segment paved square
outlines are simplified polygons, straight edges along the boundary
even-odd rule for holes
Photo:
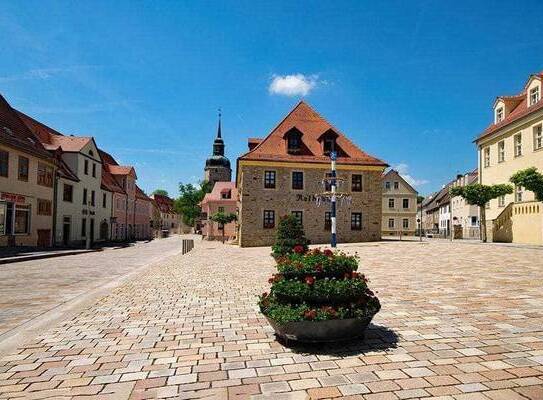
[[[204,241],[186,256],[177,255],[126,282],[70,320],[49,329],[14,353],[0,356],[0,398],[95,398],[99,399],[196,398],[314,399],[346,397],[354,399],[405,399],[431,397],[462,400],[481,399],[543,399],[543,250],[491,245],[451,243],[384,242],[341,246],[348,252],[358,252],[361,258],[361,270],[367,274],[383,305],[364,341],[339,345],[287,348],[276,341],[272,331],[255,306],[256,296],[268,288],[267,278],[274,270],[269,248],[242,249]]]

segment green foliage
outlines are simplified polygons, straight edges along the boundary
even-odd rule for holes
[[[319,249],[314,249],[305,254],[292,253],[277,259],[277,270],[284,275],[295,275],[322,274],[330,276],[338,276],[343,277],[345,273],[350,273],[357,270],[358,266],[358,260],[357,256],[348,256],[342,252],[337,252],[332,255],[327,255]]]
[[[539,173],[535,167],[531,167],[523,170],[518,171],[513,175],[511,176],[510,181],[517,186],[522,187],[534,193],[537,201],[543,201],[543,174]]]
[[[266,293],[260,296],[258,304],[262,313],[279,324],[306,320],[313,321],[353,318],[372,318],[380,309],[380,304],[378,299],[372,291],[368,289],[367,280],[363,275],[355,272],[358,268],[358,256],[347,256],[344,252],[315,249],[307,251],[301,245],[297,245],[287,254],[276,258],[279,273],[272,276],[269,281],[272,285],[270,294]]]
[[[218,224],[223,226],[227,224],[236,220],[237,220],[237,215],[233,213],[231,213],[217,212],[210,217],[211,220],[218,223]]]
[[[513,193],[513,186],[506,184],[488,185],[484,185],[476,183],[476,184],[467,185],[462,187],[458,186],[450,189],[451,196],[462,196],[469,204],[484,207],[491,200],[499,197],[503,195]]]
[[[163,189],[157,189],[153,191],[152,194],[153,195],[169,196],[167,191]]]
[[[291,253],[296,246],[301,246],[305,252],[307,251],[309,242],[304,233],[303,227],[295,217],[291,215],[288,215],[281,218],[277,230],[275,243],[272,247],[272,250],[274,257],[284,256],[285,255]]]
[[[189,226],[194,226],[196,218],[200,216],[201,210],[199,204],[202,201],[205,194],[210,192],[212,188],[208,181],[202,181],[198,187],[192,184],[179,184],[180,197],[175,200],[174,205],[175,211],[181,214],[184,223]]]
[[[417,204],[421,204],[424,201],[425,197],[421,195],[418,195],[417,198]]]

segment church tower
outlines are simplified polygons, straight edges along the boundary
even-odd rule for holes
[[[221,114],[219,110],[219,116],[217,136],[214,141],[213,146],[213,155],[206,160],[205,173],[205,180],[210,181],[213,187],[216,182],[231,182],[231,173],[232,173],[229,159],[224,156],[225,152],[225,145],[222,138],[221,127]]]

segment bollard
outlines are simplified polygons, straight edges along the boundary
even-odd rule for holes
[[[194,247],[194,240],[192,239],[182,239],[182,254],[185,254],[192,250]]]

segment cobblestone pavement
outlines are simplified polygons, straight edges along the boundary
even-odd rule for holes
[[[268,248],[242,249],[203,241],[186,256],[174,256],[120,286],[72,319],[48,330],[12,354],[0,358],[0,398],[95,398],[100,399],[195,398],[315,399],[344,397],[354,399],[400,399],[433,397],[462,400],[493,399],[543,399],[543,250],[479,245],[395,242],[343,246],[347,252],[359,251],[362,269],[371,279],[371,287],[378,291],[383,307],[364,341],[326,346],[287,348],[277,342],[265,319],[260,316],[255,303],[257,295],[268,288],[267,278],[274,269]]]
[[[177,253],[181,251],[180,236],[174,236],[167,239],[151,241],[147,243],[139,242],[132,246],[124,248],[110,249],[98,252],[0,265],[0,339],[12,330],[50,310],[106,283],[124,276],[152,262]]]

